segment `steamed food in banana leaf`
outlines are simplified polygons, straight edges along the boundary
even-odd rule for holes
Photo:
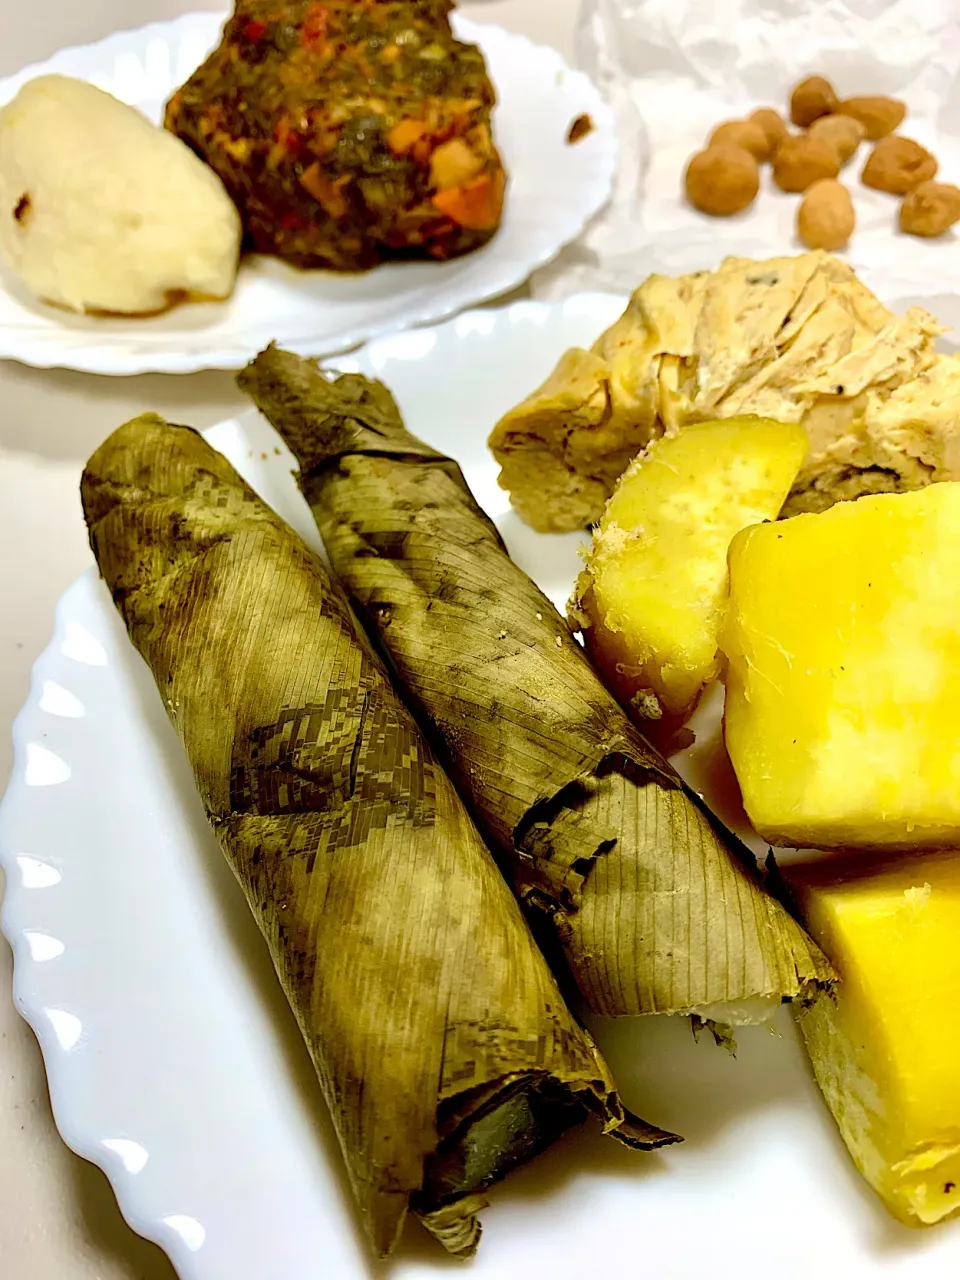
[[[346,601],[319,559],[196,433],[148,414],[119,429],[92,456],[83,475],[82,496],[94,554],[133,643],[148,665],[189,758],[208,818],[250,904],[313,1060],[329,1104],[364,1227],[377,1254],[390,1254],[411,1208],[451,1252],[468,1255],[475,1248],[483,1189],[591,1112],[628,1145],[650,1147],[676,1140],[624,1112],[604,1062],[565,1004],[513,898],[446,776],[366,645],[358,639]]]
[[[643,740],[593,672],[557,611],[529,578],[511,562],[493,524],[477,506],[456,464],[409,434],[386,387],[351,374],[331,382],[310,362],[271,347],[241,374],[240,383],[283,436],[300,463],[300,477],[333,565],[373,636],[379,638],[416,709],[444,744],[451,771],[488,838],[496,845],[516,891],[557,945],[591,1008],[603,1014],[696,1013],[725,1022],[759,1020],[782,1001],[811,999],[834,975],[822,955],[780,904],[765,891],[746,850],[710,821],[667,763]]]
[[[588,350],[567,351],[548,381],[496,424],[489,444],[501,468],[500,482],[523,519],[540,531],[581,529],[599,520],[619,474],[652,439],[691,423],[751,414],[802,425],[811,445],[785,504],[784,514],[824,510],[837,501],[867,494],[915,490],[937,480],[960,478],[960,356],[936,353],[934,342],[943,329],[928,312],[913,306],[902,317],[891,312],[862,284],[847,264],[821,251],[760,261],[728,257],[717,270],[673,278],[653,274],[637,289],[622,317]]]

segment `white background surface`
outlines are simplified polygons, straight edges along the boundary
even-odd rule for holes
[[[49,640],[55,602],[64,589],[90,562],[76,489],[83,461],[106,434],[135,413],[149,408],[201,428],[228,416],[244,404],[227,374],[209,373],[176,378],[161,376],[108,380],[80,374],[38,371],[0,363],[0,787],[5,783],[12,761],[8,726],[27,693],[30,665]],[[0,1277],[4,1280],[172,1280],[173,1270],[159,1250],[136,1237],[123,1222],[103,1175],[65,1150],[52,1123],[38,1047],[10,1001],[11,965],[7,946],[0,941]],[[183,0],[0,0],[0,74],[11,74],[28,62],[44,59],[63,46],[100,38],[116,28],[174,16],[197,6]],[[489,0],[461,6],[470,17],[495,21],[569,54],[577,0]]]
[[[655,271],[677,274],[714,266],[727,253],[758,258],[803,250],[795,229],[800,196],[783,193],[773,183],[769,166],[762,166],[760,194],[747,210],[730,218],[711,218],[696,211],[682,196],[682,178],[687,162],[721,121],[740,118],[759,105],[771,105],[786,114],[791,86],[813,71],[830,77],[839,95],[888,94],[903,100],[909,108],[900,132],[930,148],[939,161],[938,182],[960,183],[960,9],[955,0],[761,0],[726,0],[710,5],[698,0],[586,0],[579,45],[580,64],[605,86],[620,116],[623,152],[634,160],[622,168],[614,200],[579,243],[564,253],[533,282],[536,297],[561,297],[583,289],[621,291]],[[903,234],[896,228],[900,198],[864,187],[859,179],[871,145],[864,143],[839,176],[852,195],[858,224],[841,255],[885,302],[908,297],[924,298],[927,308],[955,325],[956,315],[938,297],[947,282],[960,282],[960,234],[955,230],[929,240]]]

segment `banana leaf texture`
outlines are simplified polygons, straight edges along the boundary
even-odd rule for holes
[[[148,664],[189,758],[206,813],[268,944],[277,973],[309,1049],[331,1111],[364,1227],[377,1254],[390,1254],[411,1208],[451,1252],[466,1256],[475,1249],[483,1189],[591,1113],[628,1145],[651,1148],[677,1139],[624,1112],[607,1069],[589,1035],[572,1016],[494,860],[366,640],[360,640],[348,604],[320,559],[243,482],[230,465],[196,433],[148,414],[121,427],[92,456],[82,478],[82,499],[94,554],[133,643]]]
[[[809,1001],[836,977],[827,960],[763,883],[752,855],[702,809],[667,762],[640,736],[588,663],[565,622],[531,580],[510,560],[495,527],[475,502],[456,463],[410,435],[387,388],[355,374],[329,379],[313,363],[271,346],[240,374],[240,385],[281,434],[300,464],[300,480],[333,566],[369,631],[380,640],[417,713],[444,746],[448,768],[521,899],[550,918],[570,971],[591,1008],[600,1014],[691,1013],[720,1022],[754,1021],[781,1001]]]

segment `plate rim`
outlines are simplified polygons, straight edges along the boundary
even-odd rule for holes
[[[597,195],[590,209],[585,204],[535,257],[503,257],[497,270],[489,271],[468,300],[428,301],[381,327],[373,319],[326,340],[283,339],[285,347],[299,355],[325,358],[348,351],[382,336],[439,323],[465,310],[496,300],[518,288],[578,239],[611,200],[621,151],[615,114],[596,82],[583,70],[573,65],[559,50],[494,22],[478,21],[454,11],[455,34],[483,47],[484,36],[536,57],[575,84],[590,98],[590,113],[600,126],[596,131],[604,146],[597,159]],[[91,329],[89,341],[79,342],[73,352],[36,340],[28,351],[0,350],[0,356],[37,369],[64,369],[107,376],[136,376],[147,373],[189,374],[209,370],[235,371],[256,353],[255,344],[234,342],[206,351],[190,353],[188,331],[178,339],[182,349],[147,351],[131,347],[129,338],[117,336],[111,345],[111,334],[98,336]],[[52,64],[79,54],[93,54],[137,37],[170,38],[168,34],[199,20],[216,18],[221,24],[228,15],[222,10],[194,9],[177,16],[115,31],[97,40],[67,46],[0,79],[0,106],[4,105],[23,84],[39,75],[59,73]]]

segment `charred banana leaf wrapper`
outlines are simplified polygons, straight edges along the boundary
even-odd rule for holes
[[[300,480],[335,569],[370,630],[379,636],[418,710],[444,741],[452,773],[485,833],[500,848],[518,896],[550,915],[570,969],[592,1009],[606,1015],[688,1011],[718,1021],[754,1021],[779,1001],[808,1000],[835,977],[827,960],[778,901],[765,890],[748,851],[704,815],[665,760],[642,739],[590,667],[564,621],[530,579],[511,562],[494,526],[476,504],[456,464],[409,435],[386,387],[352,374],[330,381],[310,362],[270,347],[240,375],[240,383],[289,444],[301,467]]]
[[[675,1139],[625,1114],[597,1048],[568,1010],[507,886],[448,780],[366,644],[358,640],[350,609],[319,558],[247,487],[226,461],[191,430],[150,415],[120,427],[92,457],[82,479],[82,498],[94,553],[133,642],[149,666],[188,755],[206,812],[260,926],[322,1083],[367,1233],[379,1255],[389,1254],[411,1207],[451,1252],[468,1255],[476,1245],[482,1189],[591,1112],[631,1146],[656,1146]]]
[[[480,49],[456,40],[450,25],[451,0],[239,0],[218,46],[168,103],[165,126],[185,140],[216,172],[239,207],[250,246],[303,266],[358,270],[399,255],[448,259],[475,249],[493,237],[501,220],[506,178],[490,127],[495,95]]]

